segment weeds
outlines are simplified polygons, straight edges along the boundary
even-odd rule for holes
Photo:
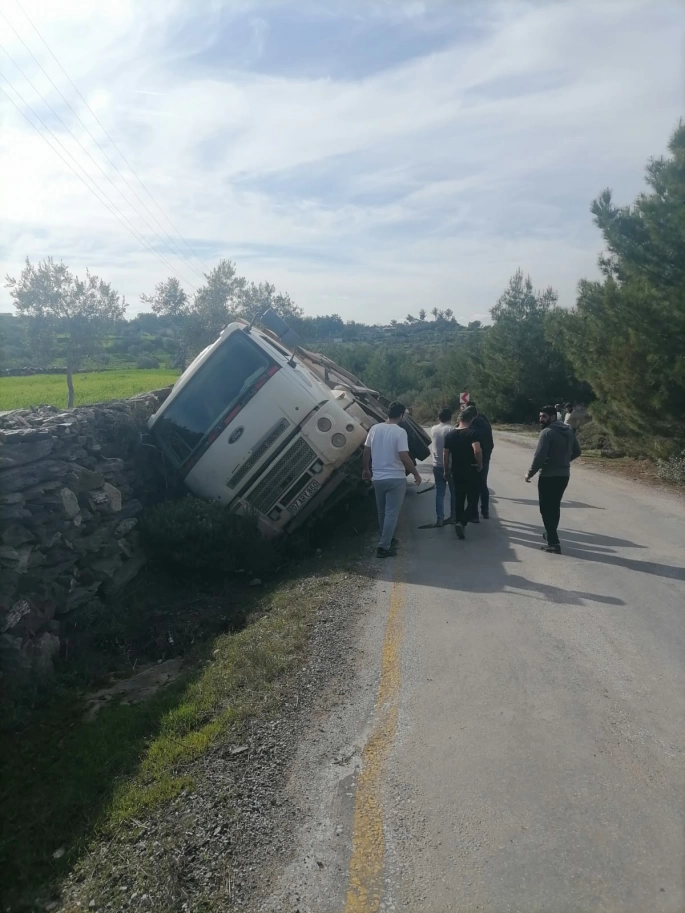
[[[657,462],[657,471],[660,478],[670,482],[674,482],[681,485],[685,484],[685,449],[679,455],[675,455],[666,460],[660,459]]]

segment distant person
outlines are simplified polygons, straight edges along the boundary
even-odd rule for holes
[[[572,428],[575,433],[577,431],[586,419],[586,410],[581,406],[568,403],[566,405],[565,423]]]
[[[557,421],[564,421],[565,412],[565,408],[562,403],[555,404],[556,413],[556,417]]]
[[[538,491],[540,511],[545,528],[546,545],[541,548],[548,553],[561,554],[561,549],[558,535],[561,501],[570,477],[570,463],[582,453],[575,434],[570,426],[556,420],[556,406],[544,406],[539,412],[539,421],[542,429],[531,466],[525,477],[525,482],[530,482],[533,476],[539,471]]]
[[[482,469],[479,475],[479,492],[474,515],[470,518],[472,522],[479,523],[478,506],[479,502],[483,519],[489,519],[489,505],[490,495],[488,485],[488,476],[491,458],[494,447],[494,441],[491,424],[483,414],[478,411],[476,417],[472,420],[471,427],[478,435],[483,457]],[[477,410],[476,404],[472,402],[470,406]]]
[[[376,424],[370,428],[365,444],[362,462],[362,479],[373,481],[379,521],[380,537],[376,554],[379,559],[394,556],[398,542],[394,535],[406,490],[406,473],[412,474],[417,485],[421,484],[421,477],[410,457],[407,432],[398,426],[405,413],[404,404],[392,401],[388,408],[388,417],[385,423]]]
[[[445,436],[443,454],[443,466],[446,474],[451,460],[451,468],[455,497],[455,529],[457,538],[465,539],[465,528],[477,507],[479,491],[479,474],[482,469],[483,454],[478,434],[471,427],[472,421],[478,415],[475,406],[467,405],[460,414],[458,426]]]
[[[451,473],[445,470],[443,463],[443,453],[445,436],[454,429],[451,423],[452,410],[446,407],[438,413],[438,423],[431,428],[433,467],[433,472],[436,490],[436,526],[441,528],[444,524],[444,503],[447,486],[449,486],[450,496],[450,517],[453,521],[455,508],[454,501],[454,491]]]

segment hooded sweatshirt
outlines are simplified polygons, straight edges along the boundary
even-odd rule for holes
[[[538,443],[529,472],[531,477],[540,470],[540,478],[570,476],[570,463],[582,453],[573,429],[567,425],[558,421],[554,421],[541,431]]]

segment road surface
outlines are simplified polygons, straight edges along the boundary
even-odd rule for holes
[[[356,670],[339,706],[316,723],[299,760],[289,789],[304,818],[293,857],[262,909],[306,913],[371,913],[395,910],[506,913],[682,913],[685,909],[685,507],[680,497],[576,465],[562,508],[562,556],[543,554],[536,486],[523,481],[533,451],[526,444],[498,438],[491,469],[492,519],[467,529],[467,540],[457,541],[453,528],[419,530],[434,518],[434,493],[408,492],[400,529],[400,557],[383,562],[351,662]]]

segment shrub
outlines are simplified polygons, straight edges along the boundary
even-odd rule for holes
[[[685,484],[685,449],[679,455],[675,455],[666,460],[658,459],[658,475],[665,480],[681,484]]]
[[[219,503],[205,501],[189,495],[181,499],[165,502],[147,510],[142,518],[141,529],[144,545],[151,559],[168,567],[228,574],[243,570],[251,574],[265,573],[275,568],[279,558],[278,549],[260,536],[255,519],[232,513]]]
[[[141,369],[155,369],[160,367],[160,364],[157,358],[149,355],[144,355],[137,359],[136,368]]]

